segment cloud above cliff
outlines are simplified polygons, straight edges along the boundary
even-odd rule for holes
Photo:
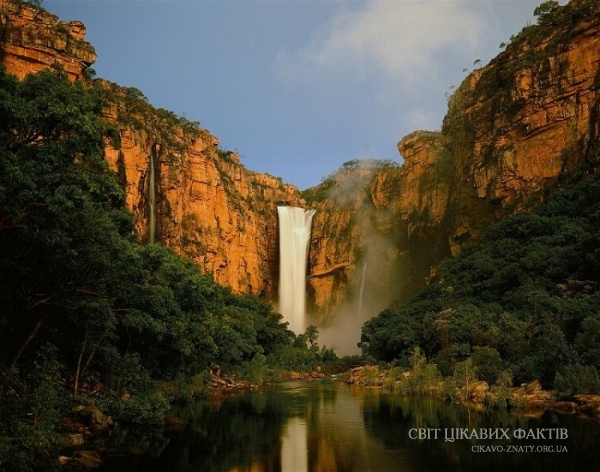
[[[360,4],[360,8],[341,8],[329,22],[314,33],[305,45],[295,50],[281,49],[275,63],[276,71],[286,80],[313,86],[325,80],[337,81],[341,78],[363,81],[378,77],[392,81],[399,81],[405,86],[417,87],[432,80],[438,82],[443,74],[444,56],[459,54],[471,58],[486,24],[480,14],[468,7],[473,3],[454,0],[369,1]]]
[[[93,66],[99,77],[140,89],[154,106],[165,108],[200,123],[219,138],[222,148],[238,151],[246,168],[275,175],[304,189],[316,184],[346,161],[359,158],[399,159],[396,144],[403,136],[417,129],[439,129],[447,107],[445,95],[465,78],[478,58],[484,64],[500,52],[499,46],[532,20],[532,11],[542,0],[181,0],[155,1],[114,0],[107,9],[107,0],[44,0],[44,7],[65,21],[80,20],[87,26],[87,38],[95,48],[99,58]]]
[[[490,27],[487,15],[491,7],[482,1],[442,0],[398,0],[388,1],[340,2],[333,14],[300,43],[292,47],[282,45],[273,63],[274,74],[284,85],[311,104],[314,112],[328,121],[345,120],[352,116],[370,128],[371,140],[355,150],[347,159],[380,157],[390,159],[399,159],[395,146],[406,130],[427,129],[439,129],[446,108],[445,95],[450,88],[457,85],[481,52],[481,46]],[[386,135],[388,140],[387,145],[382,146]]]

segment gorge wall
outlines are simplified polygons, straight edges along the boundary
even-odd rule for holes
[[[316,191],[307,192],[308,199],[316,197],[315,243],[311,252],[312,276],[309,281],[316,306],[331,312],[343,300],[355,294],[366,246],[387,249],[380,271],[370,274],[388,288],[392,301],[403,302],[435,275],[439,262],[476,243],[490,224],[510,214],[535,207],[549,192],[571,176],[588,172],[597,172],[600,117],[600,3],[589,0],[573,0],[567,5],[540,12],[538,24],[524,27],[490,63],[470,73],[449,100],[449,108],[440,132],[416,131],[403,138],[397,146],[404,161],[401,167],[371,169],[372,176],[362,185],[354,188],[355,195],[346,199],[362,200],[367,206],[341,207],[334,203],[335,195],[348,179],[334,175]],[[367,208],[372,223],[370,237],[377,242],[369,245],[362,235]]]
[[[95,61],[95,50],[84,41],[85,27],[79,22],[64,23],[52,14],[8,0],[0,0],[2,60],[9,72],[21,77],[59,62],[72,80],[84,80],[101,89],[107,100],[105,115],[116,127],[120,143],[107,143],[106,156],[124,188],[140,237],[148,240],[152,231],[156,240],[195,260],[204,271],[235,291],[273,298],[277,287],[277,203],[316,208],[309,259],[308,304],[320,322],[327,323],[341,306],[351,304],[353,313],[369,301],[378,306],[405,301],[433,277],[440,261],[477,242],[488,225],[506,216],[536,205],[569,174],[594,171],[597,167],[600,102],[600,4],[590,0],[573,0],[567,5],[542,12],[536,25],[525,27],[491,63],[471,72],[450,99],[448,111],[440,132],[414,131],[397,145],[404,164],[350,161],[320,185],[303,192],[273,176],[251,172],[241,165],[237,155],[218,148],[218,139],[196,124],[162,109],[154,109],[139,90],[85,77],[87,68]]]
[[[138,234],[148,242],[152,232],[155,240],[194,260],[205,273],[210,273],[219,284],[229,287],[236,292],[271,298],[276,290],[278,258],[277,203],[302,205],[298,189],[271,175],[249,171],[239,163],[239,155],[218,148],[218,139],[196,124],[167,111],[154,109],[138,90],[124,88],[105,81],[97,81],[109,103],[105,111],[107,119],[117,125],[119,134],[119,147],[108,143],[105,152],[108,162],[117,172],[120,183],[126,193],[128,206],[133,212]]]
[[[303,205],[298,189],[269,174],[251,172],[241,165],[237,154],[220,149],[218,139],[200,126],[165,110],[152,107],[141,92],[134,88],[124,88],[104,80],[87,79],[86,69],[97,59],[93,47],[84,41],[85,27],[78,21],[66,23],[46,11],[19,2],[0,0],[2,61],[8,72],[21,78],[57,64],[65,70],[71,80],[86,80],[90,86],[100,88],[106,99],[105,117],[116,126],[117,142],[107,142],[105,153],[107,161],[116,172],[127,197],[127,205],[132,212],[139,236],[148,242],[152,223],[155,240],[196,261],[205,273],[212,274],[217,282],[237,292],[271,298],[276,290],[278,256],[276,204]],[[154,174],[154,192],[149,188]],[[156,201],[149,201],[153,193]]]

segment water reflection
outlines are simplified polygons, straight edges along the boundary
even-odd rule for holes
[[[308,472],[307,426],[305,420],[296,417],[288,420],[282,438],[281,456],[282,472]]]
[[[107,463],[104,470],[117,471],[250,471],[254,472],[287,471],[295,472],[312,471],[477,471],[481,470],[574,471],[595,470],[595,449],[600,433],[600,425],[595,422],[548,414],[538,418],[512,416],[506,413],[482,413],[466,408],[448,405],[428,397],[413,398],[390,395],[375,389],[350,388],[342,383],[296,382],[231,397],[218,402],[202,402],[174,409],[173,413],[189,421],[184,430],[168,432],[170,441],[165,449],[146,456],[124,456]],[[413,440],[408,433],[412,428],[470,428],[504,428],[509,430],[566,427],[570,438],[562,441],[506,440],[485,441],[465,439],[453,442],[444,441],[441,435],[437,439]],[[489,444],[500,445],[536,445],[551,443],[566,446],[568,453],[473,453],[473,446]]]

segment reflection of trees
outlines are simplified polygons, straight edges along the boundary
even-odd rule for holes
[[[335,403],[336,393],[335,389],[321,389],[317,383],[311,384],[296,382],[254,392],[237,394],[218,402],[202,402],[174,408],[174,414],[189,422],[182,431],[170,431],[169,436],[170,442],[159,458],[142,457],[123,465],[123,470],[156,471],[214,471],[245,470],[280,471],[281,438],[288,420],[293,417],[306,418],[307,423],[317,421],[320,406]]]
[[[433,397],[413,397],[389,395],[379,391],[371,390],[363,396],[363,420],[366,432],[379,440],[388,448],[406,451],[414,463],[419,465],[418,470],[502,471],[511,470],[543,471],[556,470],[566,471],[588,470],[596,454],[594,448],[600,433],[600,425],[596,422],[579,420],[575,418],[547,413],[538,418],[512,415],[505,411],[481,412],[457,405],[448,405]],[[535,445],[559,445],[567,447],[569,453],[479,453],[471,451],[473,445],[514,445],[518,446]],[[466,428],[472,430],[504,428],[509,430],[509,440],[491,440],[463,439],[452,442],[445,442],[444,428]],[[525,430],[543,428],[567,428],[569,440],[534,440],[514,439],[512,432],[520,428]],[[412,428],[439,428],[438,439],[420,440],[411,440],[408,431]]]
[[[177,408],[173,413],[189,421],[184,430],[169,432],[170,442],[158,458],[141,457],[127,458],[105,469],[112,472],[157,471],[185,472],[190,471],[280,471],[282,463],[282,439],[290,419],[307,426],[308,471],[437,471],[441,470],[464,471],[564,471],[595,470],[589,466],[596,455],[596,443],[600,433],[600,424],[571,417],[546,414],[539,418],[511,416],[506,412],[479,412],[455,405],[447,405],[435,398],[390,395],[380,390],[348,388],[340,384],[294,382],[255,392],[236,395],[218,402],[202,402]],[[475,440],[463,439],[452,442],[444,442],[444,428],[466,428],[473,430],[502,428],[510,430],[510,440]],[[547,445],[566,445],[569,453],[479,453],[471,451],[473,445]],[[513,439],[512,432],[518,429],[567,428],[569,437],[566,441],[539,441]],[[413,440],[408,436],[411,428],[441,428],[438,439]]]

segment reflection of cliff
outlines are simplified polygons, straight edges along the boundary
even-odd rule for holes
[[[410,462],[406,460],[406,453],[397,449],[386,448],[381,440],[366,433],[363,416],[363,412],[365,397],[371,393],[364,390],[354,395],[345,388],[336,397],[335,402],[329,404],[322,402],[313,416],[313,425],[309,429],[308,449],[309,453],[309,471],[376,471],[413,470]]]

